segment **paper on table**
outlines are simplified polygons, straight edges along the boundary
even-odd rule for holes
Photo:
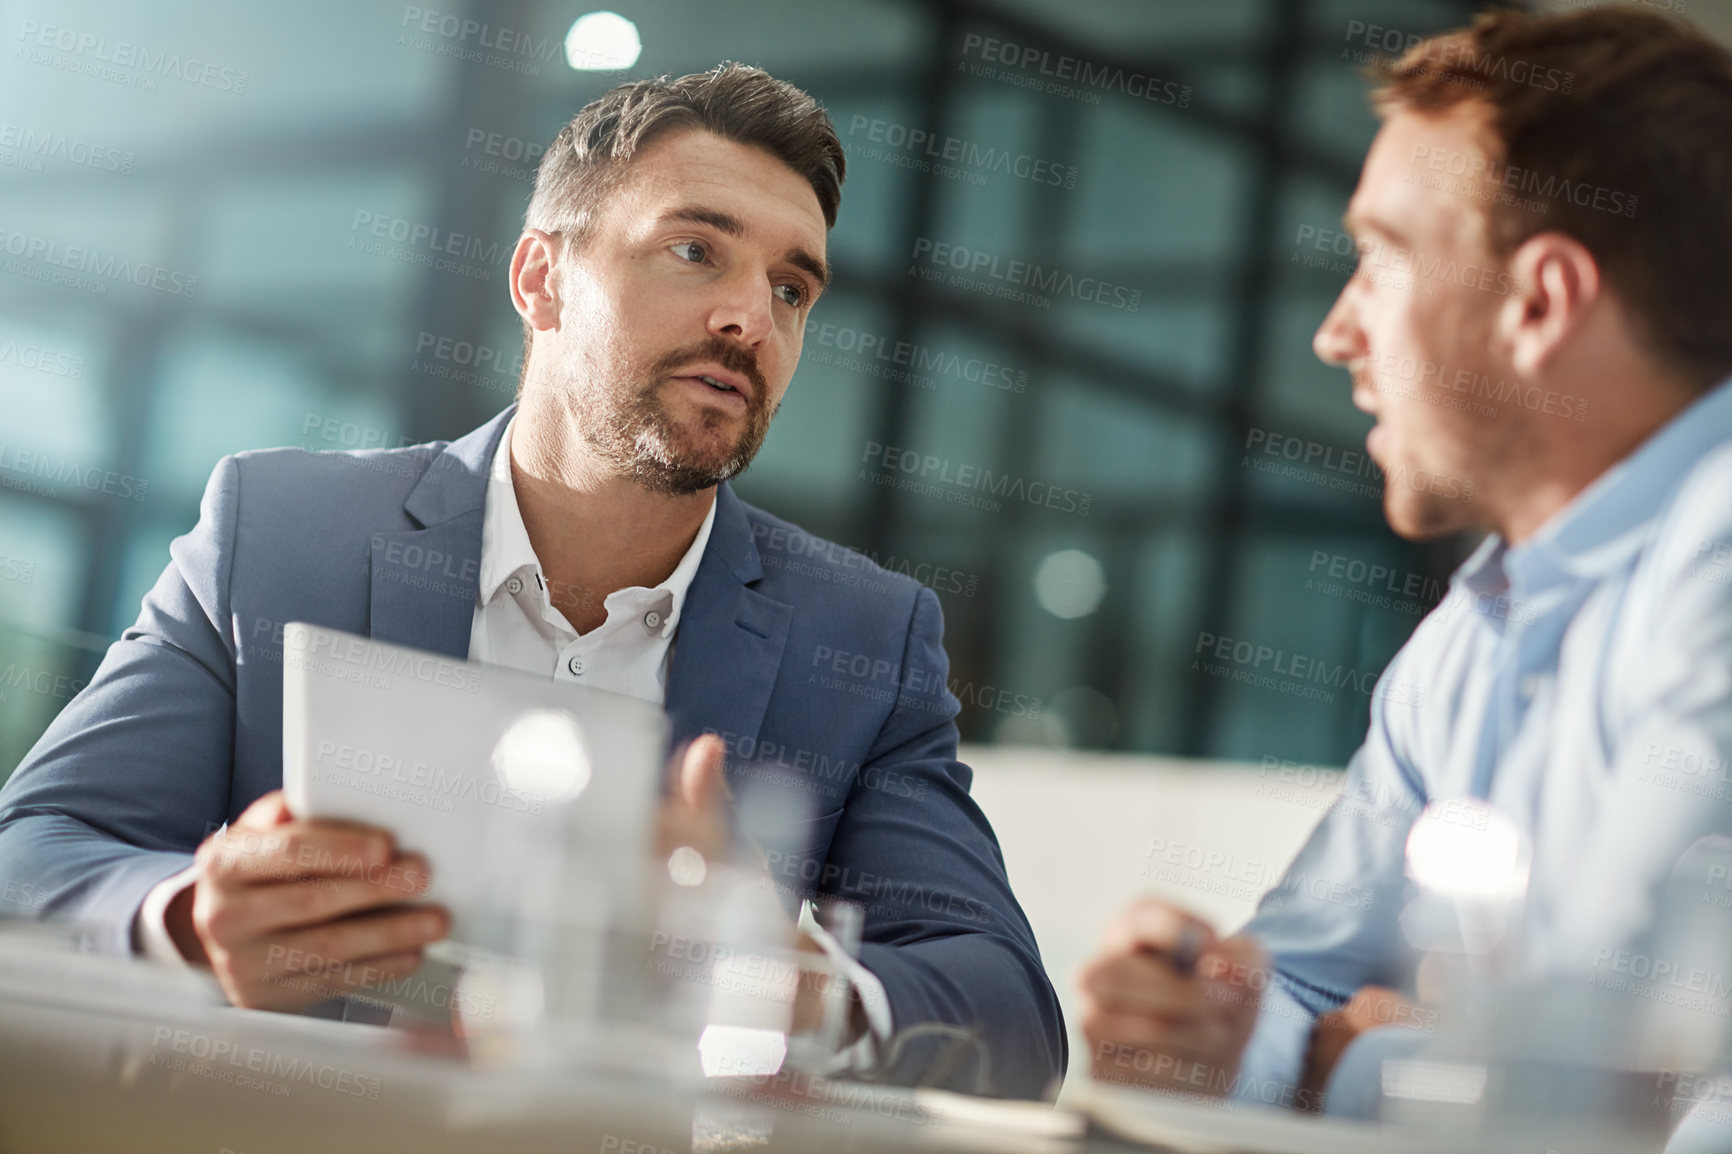
[[[1175,1096],[1085,1081],[1068,1089],[1063,1102],[1102,1128],[1119,1137],[1189,1154],[1435,1154],[1459,1148],[1440,1146],[1421,1137],[1370,1124],[1313,1117],[1267,1107],[1222,1103],[1217,1105],[1183,1099]]]

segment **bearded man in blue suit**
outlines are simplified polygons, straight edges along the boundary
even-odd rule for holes
[[[825,242],[839,203],[845,158],[828,116],[804,93],[755,69],[729,65],[707,74],[624,85],[583,109],[548,149],[511,267],[510,290],[529,342],[519,403],[456,441],[389,450],[311,454],[291,449],[239,453],[215,467],[195,529],[171,545],[172,561],[87,688],[57,717],[0,794],[0,877],[32,886],[44,915],[84,921],[108,948],[208,968],[235,1005],[326,1013],[330,1003],[279,973],[285,957],[317,955],[361,970],[407,975],[450,926],[444,911],[405,901],[400,879],[427,865],[379,830],[294,817],[281,796],[283,623],[298,620],[665,703],[677,742],[691,742],[664,804],[665,822],[725,826],[729,776],[774,776],[816,802],[797,851],[770,854],[771,877],[798,895],[823,890],[865,905],[864,941],[852,966],[856,1004],[842,1067],[872,1062],[894,1032],[928,1022],[975,1030],[987,1045],[997,1094],[1039,1096],[1063,1070],[1066,1049],[1058,1006],[988,823],[968,795],[972,772],[960,763],[938,602],[930,589],[872,567],[738,500],[726,482],[752,461],[797,364],[809,309],[829,281]],[[324,878],[305,863],[360,861],[403,868]],[[807,919],[808,946],[835,949]]]

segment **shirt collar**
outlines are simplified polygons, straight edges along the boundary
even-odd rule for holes
[[[540,564],[529,539],[515,495],[510,462],[510,447],[516,415],[506,425],[490,467],[485,500],[478,592],[479,604],[488,605],[501,587],[513,574],[526,570],[540,572]],[[678,623],[687,594],[702,559],[715,522],[717,501],[713,501],[692,543],[669,577],[648,592],[669,594],[672,603],[665,614],[659,635],[669,637]],[[607,596],[609,602],[630,590],[617,590]]]
[[[1502,583],[1503,571],[1529,589],[1548,587],[1567,579],[1589,579],[1602,576],[1628,563],[1648,539],[1670,495],[1699,460],[1718,445],[1732,439],[1732,379],[1710,390],[1587,486],[1525,542],[1512,546],[1493,533],[1458,570],[1457,576],[1479,590]]]

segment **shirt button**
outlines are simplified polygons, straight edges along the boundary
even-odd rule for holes
[[[521,578],[514,575],[507,580],[506,587],[510,595],[515,596],[522,592],[524,584]]]
[[[567,660],[567,667],[571,674],[578,677],[584,673],[586,666],[584,661],[581,657],[574,655]]]
[[[1527,675],[1520,679],[1520,691],[1523,699],[1531,701],[1539,692],[1544,681],[1540,675]]]
[[[663,621],[662,613],[652,610],[645,613],[643,620],[646,627],[653,630],[659,627]]]

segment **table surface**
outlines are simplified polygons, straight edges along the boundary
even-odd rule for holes
[[[234,1009],[218,1003],[207,980],[143,963],[79,953],[0,931],[0,1149],[33,1151],[296,1152],[593,1151],[597,1154],[692,1154],[748,1150],[870,1154],[928,1149],[1003,1154],[1102,1154],[1133,1149],[1071,1110],[793,1077],[707,1081],[656,1045],[598,1045],[557,1065],[518,1060],[509,1042],[471,1046],[466,1054],[412,1032]],[[1419,1154],[1491,1146],[1326,1122],[1261,1109],[1241,1115],[1145,1094],[1106,1090],[1107,1105],[1178,1150]],[[1543,1154],[1545,1143],[1504,1145]]]

